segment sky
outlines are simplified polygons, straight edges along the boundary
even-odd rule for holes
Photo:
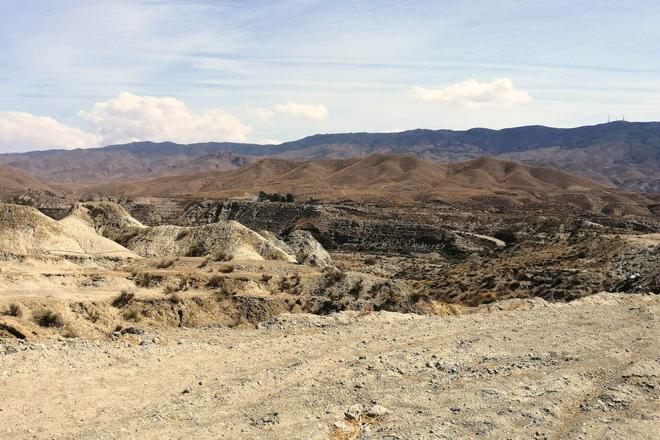
[[[600,123],[625,116],[627,120],[660,120],[660,1],[505,0],[494,1],[394,0],[291,0],[273,1],[133,0],[85,1],[77,0],[0,0],[0,153],[53,148],[84,148],[142,140],[181,142],[226,141],[276,143],[315,134],[358,131],[387,132],[419,128],[441,129],[496,128],[537,124],[568,127]]]

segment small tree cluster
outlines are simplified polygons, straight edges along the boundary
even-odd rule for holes
[[[260,191],[258,197],[258,201],[284,202],[291,203],[295,201],[295,197],[290,193],[284,195],[277,193],[267,193],[263,191]]]

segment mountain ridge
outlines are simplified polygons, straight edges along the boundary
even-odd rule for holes
[[[313,159],[360,157],[376,153],[391,154],[404,154],[442,162],[457,162],[485,155],[545,166],[577,174],[610,186],[648,192],[660,192],[660,122],[634,122],[616,121],[611,123],[571,128],[556,128],[537,125],[500,129],[473,128],[468,130],[443,130],[417,129],[394,133],[352,133],[318,134],[277,145],[246,144],[226,142],[212,142],[189,144],[139,142],[89,149],[67,150],[49,150],[24,153],[9,153],[0,155],[0,162],[19,168],[38,178],[48,181],[81,182],[96,180],[106,181],[150,178],[238,168],[265,157],[302,160]]]

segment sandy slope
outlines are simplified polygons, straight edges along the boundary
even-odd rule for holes
[[[658,345],[660,298],[652,296],[600,294],[571,303],[549,305],[540,300],[506,301],[492,306],[500,311],[453,317],[438,317],[375,313],[361,317],[347,313],[325,318],[306,315],[286,316],[258,330],[184,329],[129,337],[113,342],[66,341],[22,344],[0,341],[0,438],[210,438],[305,439],[351,438],[349,432],[342,438],[333,426],[353,404],[370,407],[377,402],[391,411],[358,437],[377,439],[524,438],[655,439],[659,425],[660,349]]]

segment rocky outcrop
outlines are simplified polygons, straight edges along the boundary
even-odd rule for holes
[[[296,262],[295,257],[289,254],[273,243],[252,230],[234,221],[228,221],[195,227],[184,227],[168,225],[149,227],[138,231],[125,242],[126,247],[145,257],[188,256],[221,255],[224,260],[239,260],[243,259],[260,260],[278,260],[292,262]]]
[[[15,254],[41,254],[89,256],[98,257],[137,257],[133,253],[115,242],[101,236],[87,223],[76,216],[70,216],[58,221],[51,219],[34,208],[18,205],[0,204],[0,251]]]
[[[309,231],[296,230],[285,237],[285,242],[293,251],[295,256],[299,263],[323,268],[334,267],[333,262],[329,254]]]
[[[146,226],[134,218],[120,205],[110,202],[87,202],[89,203],[75,204],[69,216],[76,217],[86,222],[96,230],[100,234],[111,239],[116,240],[129,230],[136,229],[144,229]]]

